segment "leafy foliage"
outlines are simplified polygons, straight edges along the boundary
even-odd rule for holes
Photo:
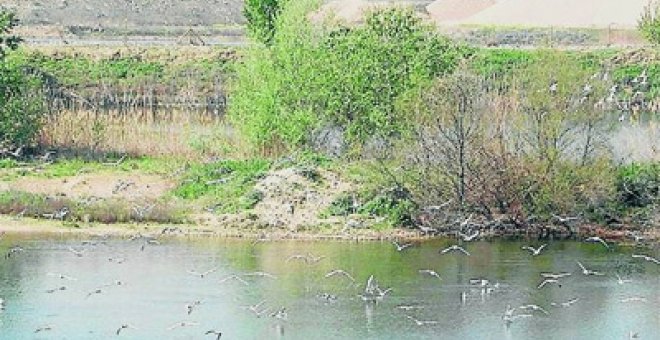
[[[0,60],[1,62],[8,50],[15,50],[18,46],[21,40],[18,36],[11,34],[12,29],[18,24],[18,20],[16,17],[15,13],[9,11],[3,10],[0,6]]]
[[[243,13],[247,20],[247,27],[252,37],[265,44],[270,44],[275,33],[277,18],[287,0],[246,0],[245,3]]]
[[[263,198],[263,193],[251,190],[256,181],[268,171],[271,165],[269,161],[261,159],[253,159],[251,160],[225,160],[215,163],[192,166],[187,173],[185,178],[179,187],[175,189],[174,194],[179,197],[186,199],[207,199],[218,205],[218,212],[235,212],[241,209],[250,209]]]
[[[277,21],[273,43],[270,48],[256,46],[248,52],[243,64],[238,66],[230,110],[230,117],[245,136],[258,147],[282,144],[290,149],[308,142],[310,131],[323,124],[341,125],[350,140],[360,142],[374,136],[388,136],[399,133],[407,127],[405,113],[396,110],[396,103],[403,95],[440,74],[451,71],[466,51],[456,46],[427,26],[410,10],[396,9],[379,10],[369,15],[365,25],[352,28],[327,24],[321,28],[312,26],[307,20],[307,13],[319,4],[316,0],[288,2]]]
[[[42,101],[40,95],[40,85],[37,80],[26,75],[20,66],[5,60],[7,51],[17,48],[20,39],[10,34],[17,23],[14,14],[0,10],[0,149],[14,149],[28,144],[33,141],[41,126],[41,113]]]
[[[660,44],[660,2],[656,1],[657,2],[650,2],[646,6],[638,22],[638,28],[641,32],[644,37],[654,44]]]

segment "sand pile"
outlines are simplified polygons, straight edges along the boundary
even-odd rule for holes
[[[485,9],[495,4],[498,0],[437,0],[427,6],[426,9],[429,14],[431,20],[438,23],[448,22],[452,22],[464,19],[476,14]]]
[[[518,0],[500,0],[495,4],[485,9],[476,14],[464,19],[460,19],[452,23],[465,24],[509,26],[565,27],[586,28],[605,28],[611,26],[618,28],[634,28],[648,0]]]

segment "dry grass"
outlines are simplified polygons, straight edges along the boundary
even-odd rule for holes
[[[65,150],[91,157],[108,153],[130,154],[136,156],[170,156],[187,159],[194,159],[231,154],[237,150],[238,142],[233,135],[231,128],[219,120],[175,111],[166,118],[155,120],[150,115],[126,114],[102,114],[91,111],[63,111],[46,118],[45,126],[40,137],[40,143],[44,148]]]

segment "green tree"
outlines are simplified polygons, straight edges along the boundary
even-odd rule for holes
[[[21,40],[11,33],[17,22],[14,14],[0,9],[0,150],[14,149],[32,143],[37,135],[41,127],[42,107],[41,87],[38,79],[27,75],[21,66],[9,58],[8,52],[17,48]]]
[[[277,18],[287,0],[246,0],[243,13],[247,20],[247,26],[252,37],[265,44],[270,44],[274,36],[276,23]]]
[[[313,129],[325,125],[337,126],[345,132],[345,137],[357,147],[373,136],[389,137],[404,132],[408,121],[405,111],[397,110],[397,104],[406,94],[442,73],[451,71],[461,58],[464,51],[423,23],[410,9],[387,9],[370,13],[364,25],[353,27],[336,26],[331,23],[310,24],[307,14],[318,6],[319,0],[287,2],[278,20],[271,47],[255,46],[248,51],[243,63],[238,66],[229,112],[230,117],[245,137],[258,147],[281,145],[291,148],[306,143]]]
[[[21,39],[15,35],[11,34],[13,28],[17,25],[18,21],[14,13],[5,10],[0,7],[0,61],[3,61],[6,54],[8,50],[12,50],[16,49],[21,41]]]
[[[641,17],[638,22],[638,28],[644,37],[654,44],[660,44],[660,1],[650,2],[645,8],[643,12]]]

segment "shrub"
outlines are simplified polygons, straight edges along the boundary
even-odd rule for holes
[[[638,22],[638,28],[644,37],[652,43],[655,44],[660,44],[660,1],[655,2],[651,1],[646,6]]]
[[[247,21],[247,27],[251,36],[257,40],[265,44],[270,44],[274,35],[276,27],[276,20],[283,7],[287,0],[245,0],[243,13]]]
[[[20,66],[5,59],[7,51],[15,49],[20,40],[11,34],[11,29],[18,23],[13,14],[0,10],[0,149],[14,149],[33,142],[41,126],[42,99],[40,95],[40,85],[37,79],[26,75]]]
[[[317,0],[287,2],[277,22],[271,47],[257,46],[250,49],[242,65],[238,66],[229,111],[230,118],[248,140],[258,147],[282,145],[291,148],[307,143],[311,130],[325,124],[340,126],[350,141],[361,142],[373,136],[391,136],[406,128],[406,116],[396,109],[396,103],[403,95],[440,74],[451,71],[465,52],[424,24],[411,10],[389,9],[373,12],[367,18],[365,25],[352,28],[329,24],[312,26],[307,19],[307,14],[319,5]]]

